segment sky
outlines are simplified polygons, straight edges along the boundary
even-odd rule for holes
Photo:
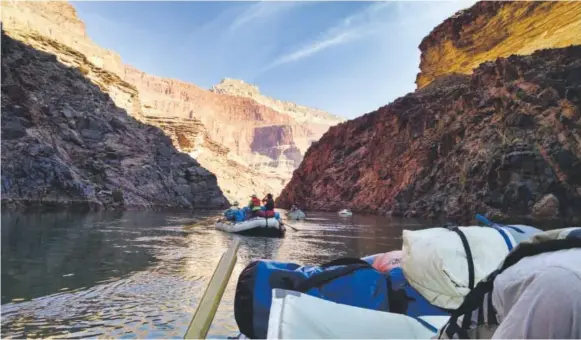
[[[476,1],[462,1],[318,2],[314,1],[206,2],[126,2],[102,1],[72,2],[80,18],[85,22],[88,35],[98,44],[120,54],[124,62],[150,74],[183,80],[208,89],[226,77],[240,79],[258,86],[264,95],[320,109],[350,119],[372,111],[415,89],[415,78],[419,70],[420,52],[418,47],[422,39],[437,25],[460,9],[469,7]]]

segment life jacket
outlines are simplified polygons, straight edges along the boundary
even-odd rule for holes
[[[261,201],[256,197],[252,197],[251,201],[252,205],[252,211],[255,211],[260,210],[261,205]]]
[[[275,217],[275,213],[274,210],[262,210],[258,212],[258,216],[268,218]]]
[[[238,280],[234,304],[234,312],[236,321],[241,333],[251,338],[266,338],[267,334],[269,316],[272,299],[272,289],[278,288],[300,292],[334,302],[372,310],[389,311],[389,306],[386,275],[377,271],[368,263],[360,259],[343,258],[318,266],[299,266],[298,264],[264,260],[252,261],[241,273]]]
[[[550,252],[575,248],[581,248],[581,228],[568,228],[566,229],[552,230],[535,235],[530,240],[524,241],[514,248],[506,257],[500,267],[481,281],[468,293],[460,306],[455,310],[451,311],[451,316],[447,324],[439,331],[438,338],[443,339],[450,339],[491,338],[499,324],[496,311],[492,303],[492,295],[495,278],[507,269],[524,258]]]

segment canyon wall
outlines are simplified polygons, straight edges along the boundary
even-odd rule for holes
[[[171,139],[178,150],[188,153],[209,170],[217,175],[219,185],[230,200],[244,199],[252,193],[263,194],[270,192],[276,195],[290,178],[310,144],[315,141],[332,125],[339,123],[342,119],[318,110],[272,99],[260,94],[257,88],[240,81],[226,80],[210,91],[182,81],[153,76],[122,63],[120,56],[98,46],[87,36],[84,25],[71,5],[65,2],[24,2],[2,1],[2,23],[7,34],[36,48],[56,55],[62,63],[76,67],[89,79],[110,95],[114,102],[138,120],[161,128]],[[250,96],[243,90],[251,86],[254,90]]]
[[[336,210],[347,207],[359,212],[390,214],[394,216],[423,217],[469,222],[476,213],[487,214],[494,219],[518,221],[558,221],[581,223],[581,46],[536,51],[532,56],[513,56],[483,63],[469,76],[452,77],[411,93],[376,111],[331,128],[323,137],[308,150],[301,165],[278,199],[278,204],[286,208],[296,201],[301,207],[316,210]]]
[[[421,72],[417,77],[417,90],[374,112],[333,127],[308,150],[301,165],[278,199],[278,203],[285,208],[296,202],[305,209],[334,210],[349,208],[358,212],[429,218],[467,223],[478,212],[499,220],[548,223],[554,227],[557,222],[581,223],[581,130],[581,2],[526,2],[479,2],[470,8],[459,12],[436,27],[421,43]]]
[[[562,47],[581,44],[581,2],[569,1],[481,1],[447,19],[424,38],[420,45],[421,54],[420,71],[416,80],[417,88],[423,88],[439,76],[453,74],[470,74],[472,70],[485,61],[494,60],[499,57],[507,57],[513,54],[526,55],[540,49]]]
[[[1,92],[2,127],[1,182],[2,206],[12,208],[64,208],[87,209],[120,208],[124,209],[193,208],[224,208],[229,204],[217,184],[216,177],[188,155],[178,152],[169,138],[158,128],[144,124],[128,115],[124,109],[119,108],[101,88],[86,78],[85,73],[75,67],[69,67],[58,61],[55,55],[39,51],[2,33],[2,81]],[[79,53],[69,49],[66,57],[75,61]],[[101,83],[109,82],[108,73],[102,73]],[[126,91],[130,94],[132,89],[128,87]]]

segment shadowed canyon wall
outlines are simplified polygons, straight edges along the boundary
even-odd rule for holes
[[[66,207],[98,210],[105,208],[139,209],[176,208],[223,208],[229,204],[217,184],[216,177],[188,155],[178,152],[169,138],[159,128],[144,124],[128,115],[126,111],[116,106],[109,96],[75,67],[69,67],[59,62],[54,55],[37,50],[2,33],[2,97],[1,101],[2,119],[2,147],[1,162],[2,206],[12,208],[59,208]],[[110,79],[105,76],[100,81]]]
[[[257,87],[236,80],[226,79],[211,90],[206,90],[190,83],[150,75],[122,63],[120,56],[97,45],[87,36],[83,22],[78,18],[73,7],[65,2],[22,2],[2,1],[2,17],[3,27],[7,34],[36,48],[56,55],[61,62],[76,67],[89,79],[110,95],[114,102],[138,120],[161,128],[171,139],[178,150],[187,152],[209,170],[217,175],[219,185],[230,200],[245,198],[252,193],[263,194],[270,192],[277,194],[289,179],[311,143],[315,141],[331,126],[344,120],[319,110],[269,98],[260,94]]]

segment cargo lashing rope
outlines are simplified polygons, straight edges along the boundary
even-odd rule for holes
[[[467,239],[464,233],[460,230],[458,226],[444,225],[444,229],[445,228],[456,233],[460,238],[465,251],[468,265],[468,271],[469,281],[468,285],[470,290],[474,289],[475,280],[474,263],[472,253]]]

